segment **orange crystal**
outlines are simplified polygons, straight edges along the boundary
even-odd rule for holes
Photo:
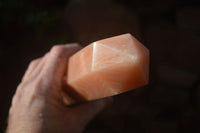
[[[67,79],[67,84],[72,88],[74,92],[87,101],[101,98],[111,96],[125,92],[145,85],[148,83],[149,71],[149,50],[145,47],[137,40],[130,34],[121,35],[94,42],[76,53],[70,57],[69,61]]]

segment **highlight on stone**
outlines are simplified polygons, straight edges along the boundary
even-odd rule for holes
[[[66,94],[65,98],[69,101],[67,104],[71,104],[80,101],[88,101],[106,97],[116,95],[148,84],[149,72],[149,50],[130,34],[121,35],[105,39],[94,42],[82,49],[70,57],[69,61],[68,66],[66,81],[67,85],[69,85],[71,89],[67,90],[68,96]]]

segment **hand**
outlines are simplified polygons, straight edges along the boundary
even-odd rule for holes
[[[75,52],[80,49],[80,46],[76,44],[69,44],[67,45],[57,45],[52,48],[44,57],[37,59],[31,62],[21,82],[17,88],[16,92],[13,98],[11,107],[9,113],[8,125],[7,129],[7,133],[78,133],[82,132],[84,128],[90,120],[112,101],[112,98],[107,98],[69,107],[65,105],[61,96],[62,88],[64,83],[63,79],[67,66],[68,58]]]

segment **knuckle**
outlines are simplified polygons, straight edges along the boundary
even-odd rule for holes
[[[83,47],[78,43],[70,43],[66,45],[66,47],[71,48],[77,48],[81,49]]]
[[[30,66],[35,65],[39,60],[40,59],[35,59],[30,62]]]
[[[62,53],[64,50],[64,46],[62,45],[56,45],[52,47],[51,52],[56,53]]]
[[[56,45],[52,47],[50,54],[54,56],[56,58],[61,58],[65,55],[66,51],[66,49],[64,45]]]

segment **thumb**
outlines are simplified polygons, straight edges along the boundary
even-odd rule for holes
[[[81,124],[85,125],[89,123],[94,117],[106,107],[111,104],[113,100],[112,97],[108,97],[108,98],[101,99],[93,101],[79,105],[72,108],[71,111],[72,111],[74,115],[77,120],[77,121],[81,122]]]

